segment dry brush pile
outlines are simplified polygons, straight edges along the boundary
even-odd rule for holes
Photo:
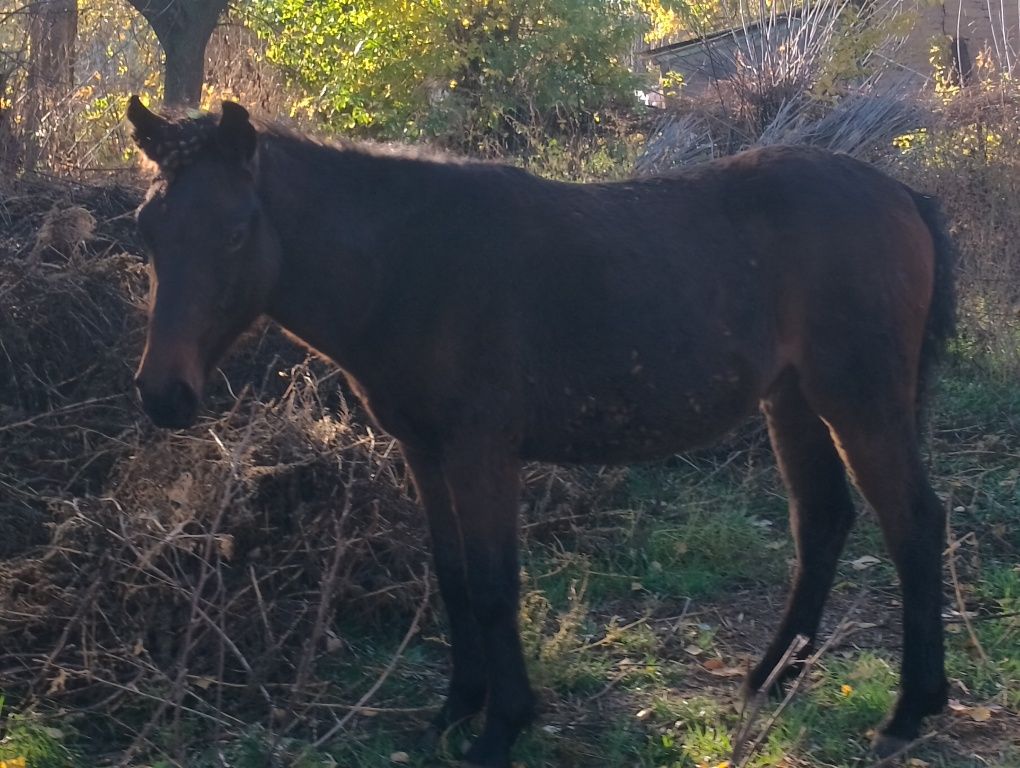
[[[337,722],[330,710],[314,707],[327,691],[315,673],[322,657],[342,655],[344,640],[336,617],[355,618],[369,626],[406,625],[429,591],[423,575],[427,559],[425,530],[395,444],[366,425],[335,371],[306,357],[271,327],[252,332],[228,360],[211,394],[211,417],[187,433],[162,433],[147,424],[131,397],[131,373],[141,350],[145,276],[132,226],[137,190],[47,184],[19,184],[0,195],[0,591],[0,695],[7,696],[7,710],[61,711],[63,720],[104,735],[92,741],[101,751],[128,756],[172,745],[178,756],[197,740],[196,725],[228,733],[257,722],[319,734]],[[618,476],[534,469],[528,486],[533,514],[570,520],[611,493]]]

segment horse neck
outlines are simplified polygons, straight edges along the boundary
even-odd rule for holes
[[[279,238],[282,252],[277,285],[267,314],[291,333],[349,370],[365,333],[383,302],[380,293],[387,280],[389,251],[378,244],[394,240],[393,226],[399,226],[371,201],[386,200],[389,210],[398,211],[414,202],[385,166],[390,159],[369,157],[361,153],[307,144],[296,138],[265,137],[260,148],[258,179],[261,200]]]

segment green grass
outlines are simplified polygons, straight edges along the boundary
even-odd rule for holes
[[[63,724],[59,728],[33,716],[6,711],[4,695],[0,694],[0,734],[0,765],[9,768],[74,768],[81,763],[76,751],[67,745],[74,740],[74,733]]]
[[[979,602],[980,612],[972,623],[980,651],[962,622],[950,624],[948,666],[950,676],[969,681],[967,685],[976,697],[1015,710],[1020,710],[1020,611],[1020,566],[997,565],[983,570],[981,582],[974,584],[972,592]]]
[[[935,476],[943,479],[951,505],[954,537],[960,544],[955,558],[968,611],[976,612],[972,625],[979,649],[963,621],[950,622],[947,664],[950,677],[963,680],[976,699],[1016,710],[1020,709],[1020,617],[1014,615],[1020,611],[1020,527],[1017,523],[1017,512],[1020,508],[1020,391],[1014,371],[1004,370],[993,361],[976,363],[972,360],[956,364],[940,385],[936,458]]]
[[[785,559],[791,549],[782,525],[774,521],[785,519],[785,502],[758,488],[755,494],[719,479],[690,485],[685,477],[660,468],[644,468],[633,471],[630,483],[632,509],[622,518],[615,535],[607,539],[585,538],[583,532],[573,551],[563,552],[557,539],[554,548],[535,541],[523,557],[529,574],[555,607],[565,606],[571,584],[584,579],[589,600],[597,601],[708,597],[734,587],[781,581],[786,573]]]
[[[793,748],[819,762],[840,765],[866,757],[867,747],[866,733],[877,725],[893,704],[898,677],[894,661],[874,653],[866,652],[828,662],[815,676],[807,694],[785,717],[781,727],[782,739],[788,748]]]

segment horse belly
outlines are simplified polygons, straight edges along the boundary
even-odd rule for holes
[[[575,463],[623,463],[655,458],[711,443],[744,421],[754,412],[760,395],[754,377],[724,372],[711,376],[699,387],[671,387],[661,392],[657,386],[624,394],[618,392],[588,392],[568,386],[554,396],[546,395],[535,408],[522,444],[522,457],[528,460]]]

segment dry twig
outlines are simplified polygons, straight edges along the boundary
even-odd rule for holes
[[[967,630],[970,642],[983,662],[987,663],[989,659],[976,633],[969,617],[963,592],[956,565],[956,551],[963,540],[955,541],[951,523],[951,514],[953,506],[951,495],[946,504],[946,527],[948,564],[958,610],[961,618]]]

